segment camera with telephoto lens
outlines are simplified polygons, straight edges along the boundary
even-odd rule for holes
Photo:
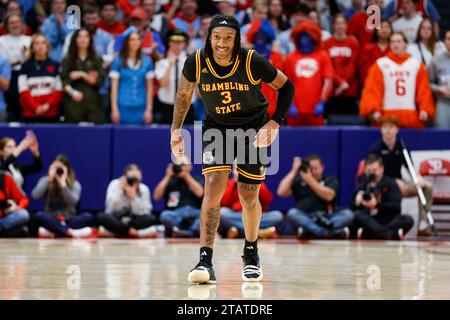
[[[303,159],[305,160],[302,160],[299,170],[305,172],[307,172],[309,170],[310,166],[309,161],[308,159]]]
[[[375,195],[377,190],[376,178],[374,174],[372,173],[367,176],[367,180],[368,182],[365,189],[363,196],[363,200],[366,201],[370,201],[371,197],[371,195]]]
[[[322,212],[318,212],[316,216],[316,223],[321,226],[327,229],[333,229],[333,225],[330,221],[326,216],[326,213]]]
[[[135,176],[128,176],[126,179],[127,183],[129,186],[133,186],[138,180]]]
[[[64,174],[64,169],[61,167],[57,167],[56,170],[56,175],[61,176]]]
[[[173,164],[172,167],[174,174],[177,175],[183,170],[183,164]]]

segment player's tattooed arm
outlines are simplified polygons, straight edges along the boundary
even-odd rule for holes
[[[182,126],[187,113],[188,113],[191,102],[192,96],[195,86],[195,82],[190,82],[185,78],[183,74],[181,76],[176,98],[174,109],[172,127],[171,131],[173,134],[174,130],[181,129]]]

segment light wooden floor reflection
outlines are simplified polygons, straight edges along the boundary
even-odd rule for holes
[[[84,240],[61,240],[5,239],[0,241],[0,299],[450,299],[450,242],[386,242],[316,241],[301,243],[295,240],[261,241],[259,246],[265,277],[260,285],[244,285],[240,278],[242,240],[218,240],[214,255],[214,261],[218,282],[216,286],[192,286],[187,281],[187,272],[195,265],[198,255],[197,241],[178,241],[161,239],[145,240],[118,240],[114,239]]]

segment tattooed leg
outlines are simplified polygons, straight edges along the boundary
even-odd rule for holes
[[[202,204],[200,220],[200,247],[213,247],[216,233],[220,222],[220,202],[225,191],[229,173],[226,171],[216,171],[216,172],[205,173],[205,185],[204,196]]]
[[[243,211],[242,218],[244,226],[246,240],[252,242],[257,240],[261,217],[262,211],[261,205],[259,199],[259,194],[260,184],[250,184],[238,182],[238,191],[240,200],[243,207]]]

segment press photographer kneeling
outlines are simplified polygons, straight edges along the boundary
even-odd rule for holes
[[[384,175],[384,167],[382,159],[378,155],[370,154],[366,160],[365,174],[363,175],[359,184],[356,188],[353,205],[355,213],[355,225],[357,229],[357,239],[393,239],[402,240],[404,236],[413,226],[413,218],[408,215],[401,215],[401,207],[402,195],[394,179]]]
[[[157,218],[151,213],[152,207],[149,188],[142,182],[142,173],[140,168],[134,164],[130,164],[125,168],[123,176],[110,182],[107,191],[105,213],[98,214],[98,220],[101,226],[118,236],[145,237],[157,237],[156,227],[150,227],[158,222]],[[105,234],[102,230],[99,235]]]

